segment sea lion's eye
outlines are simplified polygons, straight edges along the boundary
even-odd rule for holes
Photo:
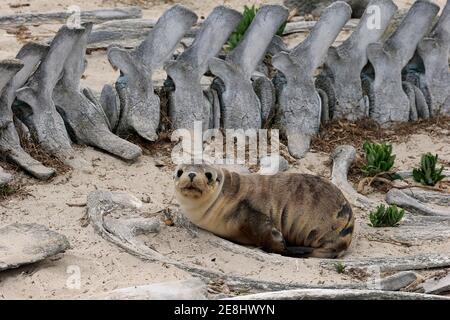
[[[210,182],[212,179],[212,173],[208,172],[206,172],[205,175]]]
[[[177,177],[180,178],[182,176],[183,172],[184,171],[180,169],[180,170],[177,171]]]

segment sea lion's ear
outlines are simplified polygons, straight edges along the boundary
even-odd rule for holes
[[[216,173],[216,180],[219,184],[221,182],[223,175],[223,171],[219,168],[217,168]]]

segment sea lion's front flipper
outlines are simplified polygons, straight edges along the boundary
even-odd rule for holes
[[[284,238],[281,232],[273,226],[272,222],[268,216],[256,210],[247,202],[244,202],[239,205],[237,212],[238,217],[235,218],[241,222],[239,229],[240,233],[238,242],[252,244],[257,246],[268,252],[282,254],[286,254],[286,246]]]

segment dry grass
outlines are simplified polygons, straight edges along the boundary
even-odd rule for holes
[[[322,126],[320,133],[313,138],[311,146],[313,150],[331,154],[337,146],[346,144],[354,146],[357,151],[357,158],[350,168],[348,178],[352,183],[357,183],[364,178],[360,168],[364,165],[364,152],[362,148],[364,142],[367,140],[378,143],[385,142],[402,142],[407,140],[412,134],[425,133],[431,136],[448,138],[450,130],[450,117],[438,117],[433,119],[421,120],[415,122],[401,123],[389,128],[383,128],[372,119],[364,119],[357,122],[352,122],[344,120],[340,120],[332,121]]]
[[[41,163],[46,166],[52,168],[56,170],[57,175],[63,175],[71,171],[73,169],[66,164],[60,159],[55,156],[49,154],[37,143],[26,138],[21,138],[21,144],[23,148],[28,154]]]
[[[425,132],[429,135],[438,137],[440,136],[448,138],[448,133],[450,129],[450,117],[437,117],[437,118],[397,124],[389,128],[383,128],[372,119],[363,119],[357,122],[352,122],[344,120],[340,120],[332,121],[322,126],[320,132],[312,141],[312,148],[317,151],[331,153],[337,146],[345,144],[352,145],[361,153],[363,143],[367,140],[378,143],[385,142],[401,142],[406,140],[410,135]]]
[[[151,156],[156,159],[160,162],[161,166],[165,167],[170,170],[174,170],[176,166],[172,161],[171,158],[172,151],[177,142],[171,141],[171,134],[170,130],[165,132],[161,132],[157,141],[152,142],[144,139],[136,134],[130,135],[123,138],[134,144],[138,145],[143,151],[143,154]]]
[[[0,203],[10,199],[15,198],[23,199],[30,195],[31,194],[26,191],[26,189],[23,184],[20,183],[15,180],[13,180],[13,181],[6,185],[0,186]]]

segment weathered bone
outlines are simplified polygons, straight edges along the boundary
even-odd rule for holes
[[[440,17],[431,34],[420,42],[417,51],[423,62],[425,70],[424,75],[420,77],[421,86],[425,91],[428,98],[431,116],[436,116],[440,114],[450,115],[450,72],[448,66],[450,47],[450,1],[447,1],[446,5],[443,10]]]
[[[190,278],[192,279],[164,282],[150,284],[117,289],[104,293],[88,296],[87,299],[114,300],[136,300],[134,299],[143,300],[202,300],[207,298],[207,286],[204,282],[197,278]]]
[[[48,46],[30,42],[23,47],[19,52],[16,58],[23,62],[23,67],[12,79],[6,86],[0,97],[0,117],[7,120],[0,120],[0,123],[5,123],[0,132],[0,151],[5,154],[6,159],[18,165],[27,172],[39,179],[48,179],[56,172],[52,169],[46,167],[34,159],[23,150],[20,144],[20,139],[13,120],[13,113],[11,108],[16,97],[16,90],[22,87],[30,76],[35,70],[40,61],[48,52]]]
[[[386,291],[397,291],[406,287],[413,283],[419,278],[418,274],[412,271],[402,271],[382,279],[379,282],[380,285],[380,289]]]
[[[448,253],[444,254],[428,253],[430,254],[423,254],[411,256],[397,257],[387,257],[367,258],[356,260],[351,259],[347,260],[340,260],[341,263],[346,266],[346,269],[352,269],[366,271],[369,269],[375,270],[377,269],[381,272],[383,272],[417,270],[436,268],[445,268],[450,266],[450,257]],[[333,269],[338,261],[334,260],[335,261],[325,261],[321,262],[321,265],[326,268]]]
[[[344,194],[349,201],[354,205],[361,208],[366,209],[371,209],[375,207],[375,203],[368,198],[358,193],[351,185],[348,181],[347,177],[349,168],[356,158],[356,150],[353,146],[347,145],[337,146],[332,155],[333,164],[331,180]]]
[[[116,131],[120,134],[126,134],[134,131],[147,140],[153,141],[157,139],[157,133],[160,117],[160,102],[159,97],[155,95],[151,77],[153,71],[163,65],[170,57],[182,37],[197,20],[195,13],[180,5],[175,5],[166,11],[160,18],[150,34],[134,51],[128,51],[112,45],[108,50],[108,57],[111,64],[121,70],[121,75],[117,81],[116,86],[120,99],[121,116]]]
[[[135,48],[145,39],[156,23],[156,20],[152,19],[127,19],[125,20],[114,20],[95,25],[91,34],[88,39],[88,49],[105,49],[112,44],[119,45],[126,48]],[[314,26],[317,21],[299,21],[295,22],[288,22],[284,30],[283,35],[298,33],[309,32]],[[202,23],[200,22],[186,33],[183,41],[190,41],[192,37],[196,36],[198,30]],[[344,26],[342,30],[351,31],[355,29],[358,24],[359,20],[355,19],[352,19]],[[281,47],[285,47],[284,43]]]
[[[399,227],[393,228],[376,228],[363,226],[362,229],[364,237],[370,241],[374,241],[400,245],[409,246],[426,246],[431,242],[436,243],[449,241],[450,235],[450,216],[426,216],[410,214],[407,214],[402,220]]]
[[[112,132],[117,126],[119,122],[120,116],[120,103],[118,95],[113,86],[108,84],[103,87],[100,98],[100,103],[108,120],[109,127]]]
[[[324,68],[326,77],[330,80],[336,101],[333,110],[333,118],[345,118],[352,121],[369,116],[368,106],[363,96],[361,80],[361,71],[368,61],[366,51],[369,44],[378,41],[382,36],[392,17],[397,9],[397,6],[390,0],[371,0],[356,29],[344,43],[338,47],[330,47]]]
[[[433,279],[435,278],[428,279],[420,286],[421,290],[427,294],[438,294],[445,293],[450,291],[450,274],[445,277],[440,279]]]
[[[0,187],[5,185],[11,182],[13,178],[13,176],[3,170],[4,169],[0,167]]]
[[[293,21],[295,22],[291,22],[287,23],[283,33],[283,35],[287,35],[295,33],[299,33],[310,32],[314,27],[317,22],[315,21]],[[360,20],[358,19],[350,19],[344,26],[342,29],[344,31],[352,31],[356,29]]]
[[[212,73],[218,77],[224,82],[224,88],[220,91],[221,109],[221,118],[223,127],[227,129],[230,128],[239,129],[260,128],[262,124],[262,115],[261,104],[252,86],[251,77],[257,66],[263,58],[268,47],[281,24],[287,19],[288,13],[285,7],[277,5],[265,5],[260,8],[242,40],[234,50],[227,56],[225,61],[218,58],[212,58],[209,62],[209,67]]]
[[[409,101],[410,109],[409,120],[412,121],[417,121],[419,117],[419,116],[416,103],[416,87],[412,84],[406,81],[402,81],[402,87]]]
[[[402,192],[409,196],[410,196],[416,199],[421,202],[430,203],[442,206],[450,206],[450,196],[448,193],[440,192],[435,191],[423,190],[419,188],[411,188],[407,189],[403,189]]]
[[[9,27],[13,26],[42,24],[57,23],[66,23],[71,16],[76,18],[77,12],[64,11],[66,12],[36,13],[28,13],[0,16],[0,27],[5,26]],[[86,11],[79,11],[79,19],[84,22],[93,22],[97,23],[117,19],[129,19],[142,17],[142,11],[140,7],[125,7],[121,8],[103,8],[98,10]]]
[[[266,75],[258,74],[254,74],[252,77],[252,81],[253,89],[257,96],[260,102],[261,108],[261,117],[262,125],[264,128],[267,124],[267,121],[270,120],[270,116],[274,110],[276,103],[276,92],[275,87],[273,83]]]
[[[34,139],[48,152],[63,159],[69,158],[73,153],[70,139],[65,128],[63,120],[57,111],[53,99],[53,91],[59,79],[64,66],[65,61],[72,51],[75,42],[83,30],[79,29],[71,29],[64,25],[58,32],[53,40],[47,55],[41,62],[38,69],[29,80],[26,86],[17,91],[17,98],[27,104],[13,109],[14,113],[24,122],[29,129]]]
[[[392,122],[407,122],[410,117],[410,106],[408,97],[404,91],[403,92],[401,74],[402,70],[413,56],[417,46],[422,38],[427,34],[428,29],[439,10],[438,6],[430,2],[422,0],[418,0],[412,6],[399,26],[389,39],[383,44],[377,43],[373,43],[368,46],[367,52],[368,58],[375,71],[375,78],[371,86],[371,96],[370,116],[375,120],[381,124],[388,124]]]
[[[110,130],[108,120],[99,102],[87,90],[84,95],[80,89],[80,80],[85,68],[85,55],[87,38],[92,28],[92,24],[84,24],[84,29],[77,39],[74,43],[72,51],[65,61],[62,76],[55,88],[53,98],[57,109],[65,121],[67,127],[73,138],[77,143],[90,145],[99,148],[116,155],[126,160],[135,160],[142,154],[142,150],[137,146],[114,135]]]
[[[339,300],[450,300],[450,298],[437,295],[403,292],[397,292],[377,290],[365,290],[343,289],[298,289],[296,290],[290,290],[274,292],[267,292],[248,295],[242,295],[229,299],[232,300],[316,300],[321,299],[334,300],[338,299]]]
[[[183,128],[192,129],[195,121],[202,121],[204,130],[213,126],[210,123],[211,107],[203,92],[200,82],[202,76],[208,69],[208,61],[219,53],[223,45],[241,20],[242,16],[239,12],[222,6],[217,6],[204,22],[195,39],[192,45],[179,56],[176,61],[172,61],[166,64],[165,69],[168,75],[173,81],[175,85],[175,91],[170,93],[170,99],[169,114],[171,119],[173,129]]]
[[[390,204],[394,204],[415,213],[423,215],[436,216],[445,216],[450,217],[450,210],[439,209],[435,208],[425,205],[419,201],[412,197],[406,194],[402,190],[396,189],[391,189],[386,196],[386,201]]]
[[[65,251],[69,248],[70,244],[65,236],[48,229],[47,227],[36,224],[24,224],[14,223],[0,228],[0,271],[8,269],[18,268],[23,265],[37,262]]]
[[[273,66],[282,72],[287,82],[282,88],[279,94],[279,100],[282,128],[288,140],[288,146],[290,154],[297,158],[302,158],[309,149],[311,137],[319,131],[321,112],[321,102],[314,85],[314,72],[322,63],[329,48],[336,38],[344,24],[350,19],[351,9],[349,5],[343,2],[335,2],[324,11],[319,21],[314,27],[307,39],[298,45],[288,54],[283,52],[274,56],[272,60]]]
[[[22,62],[19,60],[5,60],[0,62],[0,95],[5,86],[23,66]],[[4,114],[3,107],[0,111],[0,133],[3,138],[3,131],[7,129],[7,127],[11,125],[11,123],[13,127],[12,117],[8,117],[9,114]],[[12,180],[12,176],[8,173],[4,172],[0,166],[0,186],[7,184]]]

